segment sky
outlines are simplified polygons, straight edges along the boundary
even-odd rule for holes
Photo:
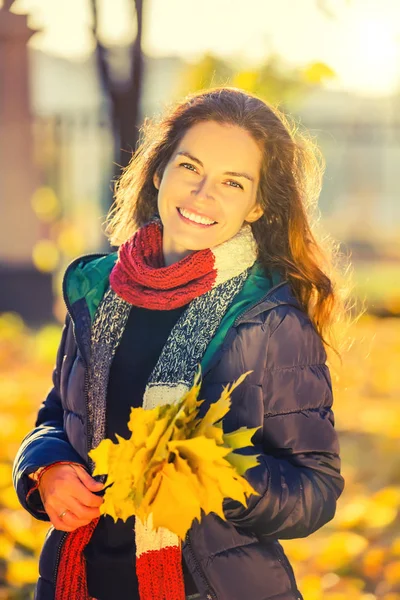
[[[315,61],[325,62],[336,72],[337,78],[327,84],[330,88],[346,90],[373,96],[390,94],[400,87],[400,0],[324,0],[331,16],[318,8],[323,0],[144,0],[145,8],[143,42],[144,51],[153,56],[178,55],[194,61],[207,51],[257,65],[275,52],[291,65],[304,66]],[[29,12],[29,24],[42,30],[31,39],[30,44],[47,52],[75,59],[83,58],[93,50],[90,5],[89,0],[15,0],[15,12]],[[100,28],[102,40],[109,44],[132,40],[135,34],[134,18],[130,10],[133,0],[100,0]]]

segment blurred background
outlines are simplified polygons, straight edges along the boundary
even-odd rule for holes
[[[39,405],[48,391],[65,311],[60,282],[66,266],[80,254],[111,251],[101,227],[112,200],[112,183],[131,156],[144,117],[159,114],[165,105],[189,92],[219,84],[234,85],[255,93],[294,117],[316,137],[327,163],[319,206],[323,225],[351,257],[355,280],[354,298],[366,302],[367,310],[351,331],[353,342],[340,371],[334,374],[335,424],[339,434],[346,485],[333,521],[306,539],[282,541],[305,600],[400,600],[400,191],[400,4],[395,0],[207,0],[18,0],[0,0],[0,432],[0,599],[30,599],[37,574],[37,559],[47,528],[20,509],[10,482],[11,464],[23,436],[32,428]]]

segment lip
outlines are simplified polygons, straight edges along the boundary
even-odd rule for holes
[[[211,220],[215,220],[210,217],[203,215],[194,210],[190,209],[191,210],[184,208],[186,207],[176,207],[177,212],[180,218],[186,223],[192,224],[192,225],[201,227],[206,228],[213,226],[200,223],[197,223],[188,219],[181,214],[179,210],[181,208],[199,216],[199,217],[203,217]],[[213,225],[217,224],[217,222],[216,221]]]

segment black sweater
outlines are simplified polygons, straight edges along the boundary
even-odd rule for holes
[[[180,308],[169,310],[154,310],[132,307],[125,329],[111,365],[107,397],[107,409],[106,436],[116,441],[115,433],[127,438],[131,435],[127,425],[129,420],[131,407],[142,406],[143,394],[148,380],[170,332],[187,305]],[[134,528],[135,518],[131,517],[125,523],[120,519],[115,523],[110,516],[102,516],[84,552],[87,563],[88,590],[90,595],[100,600],[130,599],[139,600],[138,585],[135,570],[135,553]],[[197,589],[182,556],[182,562],[186,594],[196,593]]]

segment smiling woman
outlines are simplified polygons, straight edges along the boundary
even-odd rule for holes
[[[51,520],[53,525],[42,552],[36,600],[112,600],[119,598],[139,600],[303,600],[291,566],[278,540],[307,536],[332,519],[345,482],[340,472],[339,446],[334,424],[332,387],[325,348],[334,323],[343,328],[347,318],[346,305],[336,286],[334,253],[326,238],[322,247],[314,236],[308,211],[317,201],[322,172],[317,149],[306,137],[292,132],[282,114],[259,98],[236,88],[218,87],[185,97],[156,122],[146,122],[139,147],[116,186],[115,204],[107,220],[107,235],[119,251],[76,258],[64,274],[63,289],[68,312],[53,375],[54,385],[40,409],[35,427],[23,442],[15,460],[14,481],[21,503],[34,517]],[[169,423],[162,409],[179,401],[191,388],[199,365],[202,370],[200,418],[212,407],[226,384],[248,375],[232,393],[230,408],[220,423],[224,433],[255,428],[251,441],[258,461],[243,474],[253,490],[243,503],[224,495],[221,511],[212,501],[220,477],[206,451],[207,479],[182,494],[188,507],[195,494],[210,496],[210,511],[193,520],[184,540],[164,527],[156,527],[136,513],[125,522],[103,513],[102,485],[93,478],[94,467],[90,452],[106,438],[108,442],[134,434],[139,422],[128,424],[131,408],[137,408],[144,419],[144,436],[150,446]],[[175,463],[170,462],[151,480],[152,498],[140,497],[151,506],[161,489],[169,491],[157,499],[170,516],[181,517],[169,487]],[[128,472],[133,462],[147,473],[145,454],[136,453],[118,466],[118,482],[131,495]],[[191,452],[177,450],[176,463],[188,474],[198,472]],[[146,409],[161,409],[153,430],[146,419]]]
[[[194,251],[218,245],[229,239],[238,232],[244,222],[253,222],[262,215],[263,209],[257,202],[257,193],[262,155],[261,149],[252,136],[239,126],[208,121],[196,124],[188,130],[165,168],[162,179],[155,173],[154,184],[158,191],[158,210],[164,227],[163,246],[166,265],[169,265]],[[182,156],[186,156],[189,162],[182,162]]]

